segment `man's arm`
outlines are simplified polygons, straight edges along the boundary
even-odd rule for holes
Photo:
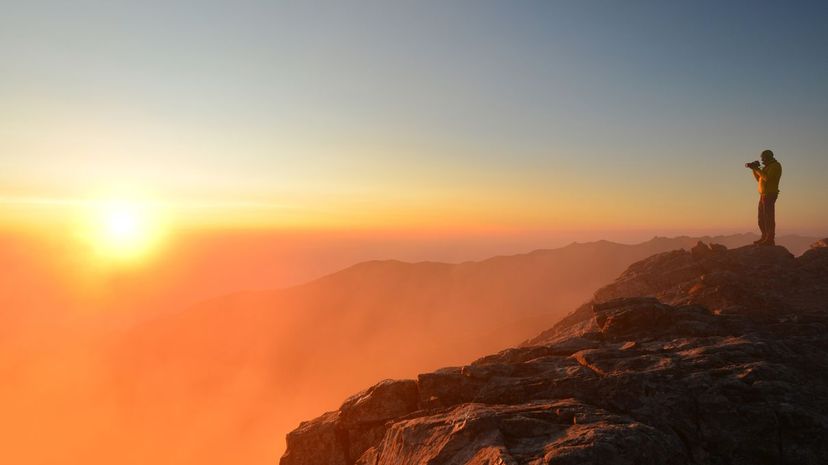
[[[764,172],[759,168],[752,167],[751,169],[756,180],[759,181],[764,178],[766,176]]]

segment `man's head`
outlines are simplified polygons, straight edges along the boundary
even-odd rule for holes
[[[774,155],[772,151],[770,150],[764,150],[761,154],[761,160],[763,164],[767,164],[774,160]]]

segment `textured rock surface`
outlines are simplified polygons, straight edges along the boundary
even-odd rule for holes
[[[305,423],[287,436],[288,448],[281,465],[359,464],[364,465],[419,464],[816,464],[828,463],[828,253],[824,240],[797,259],[780,247],[748,247],[732,250],[700,243],[690,251],[665,252],[633,265],[612,284],[597,291],[594,298],[535,339],[461,367],[451,367],[420,375],[417,380],[385,381],[346,400],[341,409]]]

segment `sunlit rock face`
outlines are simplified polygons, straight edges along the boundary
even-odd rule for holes
[[[822,240],[797,259],[781,247],[745,247],[733,250],[701,243],[691,250],[663,253],[634,264],[613,283],[597,291],[592,300],[531,341],[460,367],[451,367],[420,375],[417,380],[385,381],[348,399],[340,409],[303,424],[287,436],[288,447],[280,465],[516,464],[828,464],[828,300],[828,248]]]

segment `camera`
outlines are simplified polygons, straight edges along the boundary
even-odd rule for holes
[[[745,166],[746,168],[757,169],[760,167],[760,162],[758,161],[752,161],[754,162],[746,163]]]

